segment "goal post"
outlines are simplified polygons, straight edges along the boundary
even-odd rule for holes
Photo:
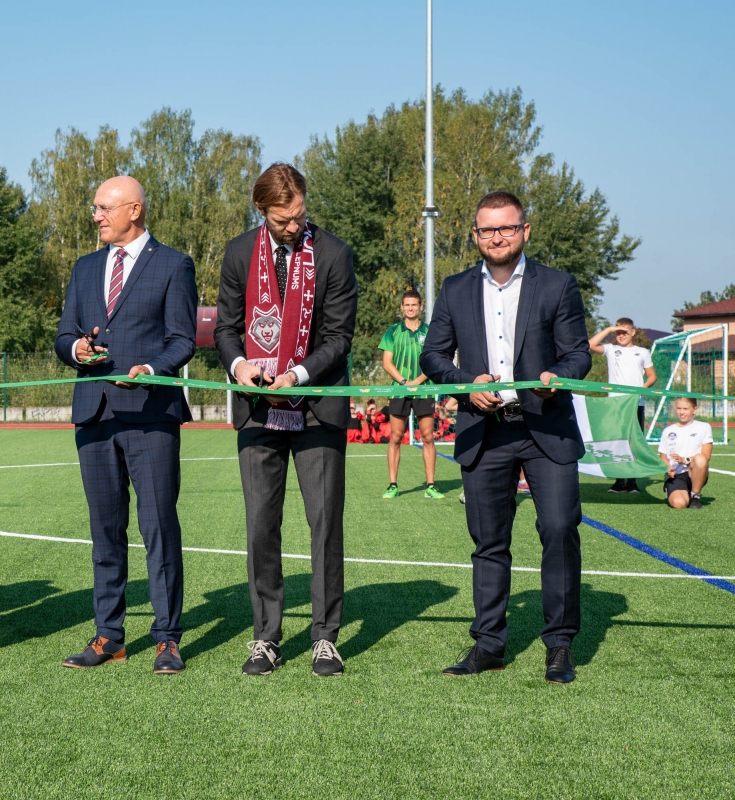
[[[690,330],[659,339],[654,342],[651,351],[652,359],[657,378],[656,388],[668,390],[716,395],[722,399],[699,400],[698,417],[712,425],[714,443],[719,444],[728,444],[728,402],[723,398],[727,397],[729,380],[728,325],[724,323],[709,327]],[[647,400],[646,418],[651,420],[647,425],[646,437],[649,442],[659,442],[664,427],[676,421],[672,400],[665,396],[657,400]]]

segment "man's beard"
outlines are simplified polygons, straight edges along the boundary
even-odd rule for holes
[[[523,242],[520,246],[514,247],[510,247],[506,249],[487,251],[493,255],[485,254],[485,259],[490,266],[502,267],[510,265],[513,261],[519,257],[523,250]]]

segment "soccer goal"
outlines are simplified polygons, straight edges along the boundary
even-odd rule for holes
[[[686,331],[656,340],[653,344],[651,352],[654,367],[657,377],[656,387],[679,391],[717,395],[724,398],[728,393],[729,366],[728,361],[728,324],[719,324],[711,327]],[[728,402],[723,399],[711,400],[699,400],[697,418],[711,423],[715,444],[728,444]],[[665,427],[676,421],[672,400],[666,396],[658,400],[647,399],[646,419],[650,419],[646,434],[647,441],[658,442]]]

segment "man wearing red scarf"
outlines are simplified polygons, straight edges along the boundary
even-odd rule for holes
[[[238,450],[246,510],[248,583],[253,610],[254,636],[242,673],[265,675],[280,667],[284,589],[281,559],[281,526],[289,458],[292,454],[311,532],[312,666],[313,675],[337,675],[343,672],[342,660],[335,646],[341,621],[344,590],[343,543],[346,431],[349,420],[349,398],[299,396],[298,385],[336,386],[349,384],[347,360],[355,327],[357,288],[350,246],[307,220],[305,179],[293,166],[279,162],[270,166],[253,184],[253,201],[265,223],[228,242],[222,266],[218,302],[218,321],[214,336],[222,363],[235,382],[246,387],[265,383],[271,388],[295,388],[291,397],[233,393],[233,424],[238,433]]]

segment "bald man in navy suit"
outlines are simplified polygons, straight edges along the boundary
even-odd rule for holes
[[[151,634],[157,645],[153,671],[158,674],[179,673],[185,668],[179,650],[183,584],[181,530],[176,509],[180,480],[180,425],[192,418],[180,387],[102,381],[75,384],[72,412],[84,488],[90,512],[96,633],[83,652],[66,658],[65,667],[87,668],[126,660],[124,619],[128,545],[129,487],[131,480],[137,497],[139,528],[146,547],[150,597],[154,612]],[[131,177],[121,176],[103,182],[95,196],[92,214],[106,248],[80,258],[73,269],[55,345],[56,353],[64,363],[78,370],[79,376],[140,375],[178,376],[178,370],[194,356],[197,297],[193,259],[156,241],[145,228],[146,201],[142,186]]]

